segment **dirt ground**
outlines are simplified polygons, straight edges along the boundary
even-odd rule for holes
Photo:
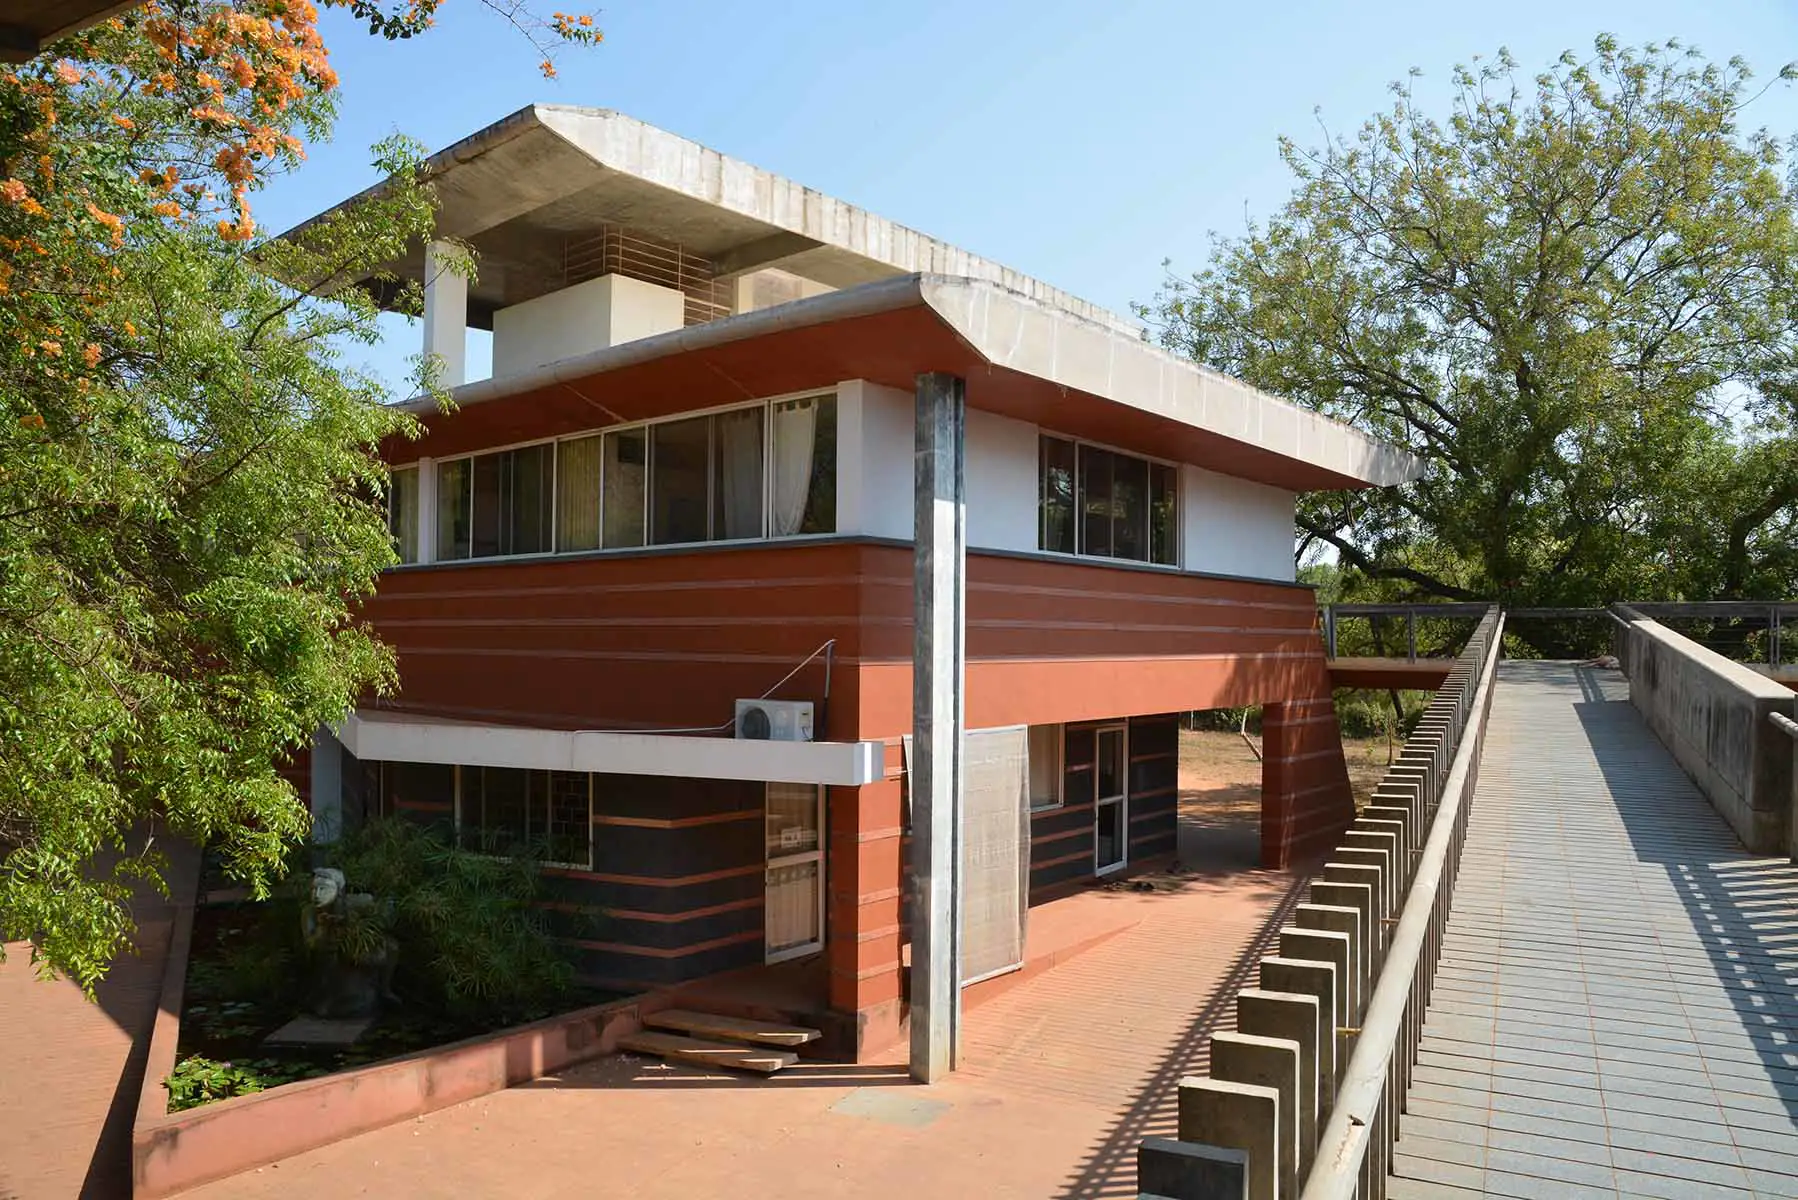
[[[1180,737],[1180,863],[1189,870],[1216,872],[1246,869],[1258,865],[1261,764],[1256,755],[1261,739],[1251,735],[1256,751],[1236,732],[1182,731]],[[1384,738],[1343,738],[1345,758],[1357,807],[1365,804],[1387,769],[1387,744]]]

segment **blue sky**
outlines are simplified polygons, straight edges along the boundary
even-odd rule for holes
[[[1502,4],[1265,2],[1256,4],[1045,0],[794,0],[777,5],[686,0],[615,0],[598,14],[605,44],[561,53],[559,79],[543,80],[527,42],[475,0],[447,0],[435,30],[409,44],[378,41],[335,11],[323,23],[342,82],[341,117],[334,142],[312,148],[306,167],[272,185],[256,209],[266,225],[280,230],[373,182],[366,147],[396,129],[438,149],[533,101],[613,107],[976,252],[1118,311],[1154,296],[1166,259],[1187,270],[1204,262],[1211,230],[1230,235],[1277,207],[1291,189],[1275,138],[1319,141],[1318,111],[1331,128],[1345,132],[1388,103],[1387,84],[1419,66],[1418,98],[1442,112],[1452,65],[1506,46],[1530,70],[1606,31],[1631,44],[1676,37],[1719,60],[1742,54],[1765,81],[1798,55],[1798,7],[1787,0],[1518,2]],[[1782,135],[1798,133],[1798,89],[1777,85],[1750,110],[1749,121]],[[395,380],[418,335],[401,324],[368,365]],[[541,8],[578,7],[574,0],[541,0]]]

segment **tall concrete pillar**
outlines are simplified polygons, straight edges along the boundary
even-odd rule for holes
[[[440,384],[453,389],[466,381],[467,299],[467,279],[445,265],[452,257],[452,249],[446,243],[432,242],[426,246],[425,261],[423,311],[423,352],[441,358]]]
[[[913,717],[911,874],[913,886],[910,1040],[911,1077],[927,1084],[941,1078],[958,1065],[960,1016],[959,944],[961,892],[959,875],[964,713],[965,495],[965,385],[963,379],[943,373],[920,374],[916,381]]]

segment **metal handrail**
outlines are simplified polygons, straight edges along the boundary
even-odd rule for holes
[[[1774,726],[1793,738],[1798,740],[1798,722],[1783,714],[1775,712],[1768,714],[1771,722]]]
[[[1441,799],[1374,991],[1363,1015],[1359,1035],[1299,1200],[1349,1200],[1356,1195],[1362,1165],[1377,1132],[1390,1126],[1377,1120],[1385,1103],[1398,1103],[1402,1098],[1385,1094],[1392,1078],[1390,1070],[1437,913],[1438,899],[1456,841],[1457,825],[1468,800],[1469,784],[1481,746],[1478,725],[1493,688],[1496,664],[1503,644],[1504,614],[1499,614],[1470,710],[1470,734],[1462,738],[1443,788]]]

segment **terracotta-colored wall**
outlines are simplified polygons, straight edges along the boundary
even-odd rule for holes
[[[1261,817],[1263,866],[1282,868],[1305,862],[1331,847],[1356,814],[1332,695],[1327,690],[1320,695],[1267,705],[1263,711],[1263,776]]]
[[[968,557],[966,711],[969,728],[1085,721],[1259,703],[1296,695],[1328,694],[1313,594],[1309,588],[1207,577],[1108,564],[973,553]],[[858,695],[859,737],[891,737],[910,731],[912,560],[908,548],[870,545],[864,554],[860,585],[864,625]]]
[[[913,579],[910,548],[875,542],[830,541],[800,545],[686,548],[680,552],[467,563],[387,572],[365,612],[400,656],[401,690],[392,707],[431,715],[568,728],[679,728],[727,723],[735,698],[759,695],[827,640],[837,638],[827,738],[895,738],[910,730]],[[1310,589],[1091,563],[973,553],[967,563],[967,718],[970,727],[1099,720],[1329,694]],[[824,665],[819,659],[780,690],[784,697],[823,699]]]
[[[830,728],[820,736],[845,737],[852,733],[854,672],[845,668],[857,648],[859,546],[835,543],[781,547],[705,547],[683,552],[469,563],[387,572],[366,611],[380,635],[398,651],[401,688],[391,707],[430,715],[561,728],[681,728],[727,724],[736,698],[760,695],[829,638],[838,639]],[[820,658],[780,690],[785,698],[822,700],[825,668]]]

